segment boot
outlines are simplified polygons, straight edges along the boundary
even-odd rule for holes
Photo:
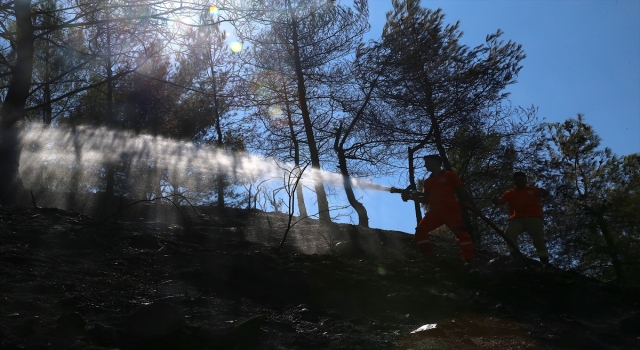
[[[542,265],[542,270],[545,271],[549,271],[551,267],[551,266],[549,263],[549,257],[539,257],[539,259]]]
[[[524,268],[526,267],[526,263],[527,262],[523,261],[523,256],[520,255],[513,251],[510,251],[511,262],[509,264],[511,267],[516,268]]]

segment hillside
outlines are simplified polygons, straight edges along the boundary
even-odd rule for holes
[[[229,210],[222,214],[202,209],[173,224],[137,219],[101,222],[80,214],[60,210],[0,206],[0,349],[11,349],[471,349],[640,349],[640,306],[637,289],[601,283],[569,271],[524,269],[508,263],[509,259],[479,251],[473,270],[463,270],[454,242],[443,238],[436,241],[438,256],[426,259],[414,252],[409,234],[339,225],[320,225],[312,219],[297,223],[279,254],[274,248],[282,238],[287,217],[255,211]]]

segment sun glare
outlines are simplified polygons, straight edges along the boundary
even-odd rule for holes
[[[184,32],[187,28],[188,26],[186,25],[187,21],[187,19],[179,17],[174,20],[167,21],[170,28],[171,32],[176,33],[180,33]]]
[[[242,43],[236,41],[236,42],[231,43],[230,48],[232,52],[237,53],[241,51],[243,47]]]
[[[282,108],[276,105],[273,105],[268,108],[268,115],[273,119],[278,119],[282,117],[283,113],[283,112]]]

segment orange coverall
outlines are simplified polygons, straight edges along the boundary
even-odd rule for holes
[[[433,254],[432,245],[430,240],[429,233],[444,224],[453,232],[460,247],[460,252],[463,260],[468,261],[472,260],[473,256],[473,245],[471,236],[467,233],[461,213],[460,207],[456,195],[457,189],[465,185],[455,173],[443,170],[438,174],[433,174],[424,181],[424,193],[429,196],[429,209],[417,227],[414,239],[418,246],[419,251],[428,255]]]
[[[516,187],[504,193],[500,199],[506,201],[509,211],[509,216],[507,225],[505,229],[505,234],[513,243],[517,245],[519,235],[525,231],[529,234],[539,257],[548,261],[548,253],[544,236],[543,211],[541,201],[542,195],[539,188],[532,186],[526,186],[522,188]],[[508,250],[513,251],[510,245]]]

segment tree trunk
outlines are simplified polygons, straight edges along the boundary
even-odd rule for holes
[[[296,188],[296,195],[298,199],[297,203],[298,205],[299,215],[302,219],[308,216],[308,214],[304,200],[303,188],[302,184],[299,184]],[[300,169],[300,167],[297,168]]]
[[[75,164],[74,164],[70,182],[71,188],[70,188],[66,198],[67,202],[65,208],[67,210],[76,211],[80,211],[85,208],[80,208],[77,203],[77,197],[78,187],[81,182],[82,170],[82,148],[79,142],[78,137],[76,126],[72,125],[71,131],[73,136],[73,141],[75,160]]]
[[[112,82],[113,73],[111,59],[111,42],[109,26],[107,25],[106,29],[107,41],[107,59],[106,63],[107,81],[106,112],[106,119],[107,126],[112,128],[115,127],[115,118],[113,110],[113,80]],[[113,205],[113,199],[115,196],[115,186],[116,160],[112,161],[107,160],[104,165],[105,167],[105,171],[106,181],[104,202],[102,203],[102,207],[110,210]],[[107,23],[109,20],[108,13],[107,15]]]
[[[285,93],[284,102],[285,100],[285,107],[287,114],[289,130],[290,132],[294,150],[294,165],[299,172],[301,168],[300,163],[300,151],[299,142],[296,135],[293,127],[294,125],[291,111],[288,99],[288,93],[286,89],[286,85],[284,85]],[[303,187],[301,183],[297,184],[295,192],[298,199],[297,203],[298,203],[299,216],[303,218],[307,217],[308,215],[306,207],[304,200]],[[298,174],[296,175],[302,176],[302,174]]]
[[[43,116],[43,124],[46,126],[50,126],[52,122],[53,114],[51,102],[51,90],[50,83],[46,82],[44,86],[43,93],[44,97]]]
[[[410,188],[417,189],[415,178],[415,168],[413,160],[414,160],[414,154],[417,148],[418,147],[414,148],[408,147],[408,160]],[[422,216],[420,204],[416,201],[414,201],[414,207],[417,226],[422,219]]]
[[[164,171],[159,168],[159,164],[157,163],[158,161],[156,160],[156,164],[153,165],[152,176],[152,198],[159,198],[163,196],[162,189],[162,177],[164,173]]]
[[[419,144],[412,148],[410,146],[408,149],[408,160],[410,188],[416,190],[417,186],[415,180],[415,176],[414,155],[416,151],[424,147],[432,136],[434,131],[434,126],[432,125],[429,131],[422,141]],[[422,218],[420,203],[414,201],[414,206],[416,217],[417,223],[418,225]]]
[[[347,166],[347,162],[344,150],[341,146],[339,140],[341,136],[341,128],[339,128],[336,134],[336,139],[334,145],[334,149],[338,157],[339,163],[339,168],[342,176],[344,188],[349,202],[358,215],[359,221],[358,226],[369,228],[369,220],[367,211],[363,204],[356,199],[350,179],[350,177]]]
[[[214,112],[216,135],[217,137],[216,144],[218,152],[223,152],[224,148],[223,135],[221,127],[220,114],[218,101],[217,88],[216,73],[213,67],[213,62],[210,62],[211,66],[212,82],[214,97]],[[224,182],[225,172],[221,165],[217,170],[216,178],[217,188],[217,201],[218,209],[225,209],[224,186]],[[210,59],[212,61],[211,56]]]
[[[308,143],[312,169],[315,170],[314,179],[314,185],[316,193],[318,205],[319,219],[324,222],[331,222],[328,201],[321,176],[321,169],[318,151],[313,130],[313,126],[308,108],[306,96],[306,91],[300,56],[300,49],[298,39],[298,30],[297,21],[292,6],[291,1],[287,0],[287,4],[291,19],[292,39],[292,43],[294,54],[294,61],[300,107],[306,135]]]
[[[51,66],[53,63],[53,58],[51,53],[53,45],[48,42],[45,44],[44,71],[43,76],[44,76],[43,80],[44,84],[43,89],[43,98],[42,117],[42,121],[45,126],[50,126],[52,122],[53,114],[53,110],[51,102],[51,78],[53,77],[53,73],[51,71]]]
[[[1,123],[0,160],[0,200],[2,204],[27,204],[29,200],[19,172],[21,150],[18,137],[19,131],[15,125],[23,118],[26,101],[28,97],[33,71],[34,39],[31,18],[31,1],[17,0],[14,5],[16,17],[16,28],[17,34],[15,43],[16,59],[16,64],[12,69],[7,94],[0,110]]]
[[[623,266],[618,258],[617,250],[614,242],[609,230],[609,226],[604,217],[602,211],[596,211],[590,208],[589,210],[596,218],[598,226],[605,241],[607,245],[607,254],[611,260],[613,267],[617,277],[618,282],[626,285],[627,281]]]

